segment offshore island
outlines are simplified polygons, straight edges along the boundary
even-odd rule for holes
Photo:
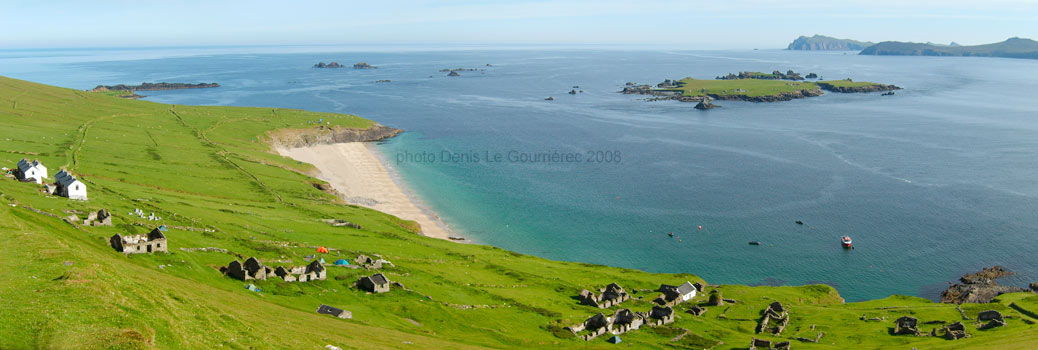
[[[902,89],[898,86],[864,81],[855,81],[851,79],[808,82],[800,74],[791,70],[784,73],[777,71],[771,73],[753,72],[743,72],[719,76],[714,79],[697,79],[690,77],[678,80],[668,79],[653,86],[628,82],[620,93],[654,96],[649,101],[668,100],[703,103],[696,107],[701,109],[717,107],[709,104],[709,99],[724,100],[733,100],[753,102],[777,102],[823,95],[823,90],[832,92],[845,93],[887,92]],[[807,77],[817,77],[816,73],[809,73]]]

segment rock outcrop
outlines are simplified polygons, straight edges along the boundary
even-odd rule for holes
[[[900,87],[893,85],[876,84],[861,86],[838,86],[825,82],[817,82],[816,84],[821,88],[828,91],[843,93],[857,93],[878,92],[885,91],[900,90]]]
[[[960,278],[960,283],[954,284],[941,293],[939,301],[943,303],[989,303],[996,297],[1001,294],[1018,292],[1026,292],[1030,291],[1029,289],[1010,286],[1000,286],[994,280],[996,279],[1014,274],[1000,266],[993,266],[984,269],[980,272],[967,274]]]
[[[341,68],[346,67],[336,62],[333,62],[326,64],[323,62],[318,62],[320,63],[314,65],[313,68]]]
[[[377,123],[366,129],[358,129],[335,126],[320,126],[304,129],[285,129],[273,131],[268,133],[274,145],[289,148],[294,148],[310,146],[318,144],[326,144],[376,141],[392,137],[399,134],[402,130],[381,125]]]
[[[373,66],[365,62],[359,62],[353,65],[353,69],[374,69],[378,67],[374,66]]]

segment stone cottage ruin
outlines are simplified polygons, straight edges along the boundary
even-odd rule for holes
[[[360,289],[375,293],[382,293],[390,291],[390,282],[381,272],[370,276],[363,276],[358,280],[357,285]]]
[[[767,332],[778,336],[785,328],[788,324],[790,320],[788,313],[780,302],[777,301],[770,304],[764,311],[760,321],[757,333]]]
[[[581,291],[577,297],[581,304],[601,308],[608,308],[621,303],[630,299],[629,295],[622,287],[615,283],[611,283],[605,287],[599,290],[600,295],[585,289]]]
[[[83,222],[84,225],[89,226],[112,226],[112,220],[111,215],[107,209],[102,209],[96,212],[91,211]]]
[[[126,254],[152,253],[155,252],[168,252],[166,238],[160,229],[157,228],[145,235],[140,235],[124,236],[117,234],[110,238],[110,245],[117,251]]]

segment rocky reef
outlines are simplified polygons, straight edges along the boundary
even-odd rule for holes
[[[323,125],[311,128],[301,129],[283,129],[268,133],[274,145],[287,148],[305,147],[320,144],[326,144],[377,141],[392,137],[402,132],[402,130],[381,125],[377,123],[366,129],[357,129],[338,126],[327,126]]]
[[[854,86],[846,86],[836,85],[830,82],[815,82],[822,89],[829,91],[843,93],[856,93],[879,92],[885,91],[900,90],[900,87],[893,85],[888,85],[875,83],[866,85]]]
[[[326,64],[323,62],[318,62],[320,63],[314,65],[313,68],[341,68],[346,67],[338,63],[333,61],[333,62]]]
[[[168,82],[152,83],[144,82],[139,85],[128,85],[122,84],[109,86],[105,85],[99,85],[90,91],[96,92],[111,91],[150,91],[165,90],[184,89],[207,88],[221,87],[216,83],[200,83],[196,84],[180,83],[168,83]]]
[[[375,69],[379,67],[373,66],[365,62],[359,62],[353,65],[353,69]]]
[[[1013,275],[1013,272],[1007,270],[1001,266],[995,266],[985,268],[979,272],[966,274],[959,279],[959,283],[951,285],[948,289],[941,293],[939,301],[943,303],[989,303],[996,297],[1002,294],[1009,293],[1034,291],[1025,288],[1009,286],[1000,286],[995,281],[996,279],[1008,276]],[[1032,287],[1038,287],[1036,284],[1032,283]]]

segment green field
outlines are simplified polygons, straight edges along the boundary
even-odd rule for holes
[[[806,90],[819,90],[818,86],[810,82],[800,82],[781,80],[751,79],[718,80],[714,79],[695,79],[690,77],[679,80],[675,88],[662,88],[657,90],[674,91],[680,91],[683,96],[745,96],[749,97],[772,96],[795,93]]]
[[[752,337],[785,340],[825,333],[819,344],[794,342],[795,349],[942,348],[1033,348],[1038,346],[1038,302],[1032,293],[1004,295],[992,305],[963,305],[968,315],[994,307],[1013,317],[1007,327],[981,332],[965,320],[972,337],[960,340],[888,335],[895,318],[911,314],[923,320],[961,321],[956,307],[903,296],[845,304],[833,288],[821,285],[797,287],[751,287],[735,285],[712,286],[739,303],[711,308],[700,318],[683,312],[691,303],[678,306],[676,322],[664,328],[639,330],[623,335],[623,344],[607,344],[607,335],[586,343],[558,329],[601,311],[576,302],[578,291],[617,282],[630,291],[702,279],[690,274],[659,274],[573,262],[551,261],[487,246],[462,244],[422,237],[408,230],[413,224],[380,212],[349,205],[313,186],[312,167],[274,154],[265,135],[270,130],[311,127],[319,119],[334,125],[365,129],[373,122],[354,116],[272,108],[198,107],[160,104],[0,78],[0,163],[11,168],[21,157],[40,158],[54,174],[63,165],[88,185],[90,201],[74,201],[41,193],[38,185],[0,177],[0,349],[46,348],[121,349],[321,349],[330,344],[346,349],[398,348],[415,349],[521,348],[746,349]],[[379,254],[396,265],[381,272],[409,288],[371,296],[351,286],[358,276],[375,272],[329,266],[328,280],[303,283],[255,282],[263,292],[246,291],[243,282],[224,277],[217,269],[240,256],[287,260],[300,266],[316,244],[334,249],[325,259]],[[128,214],[135,208],[164,217],[162,224],[174,226],[167,234],[171,253],[125,256],[108,247],[107,238],[116,233],[144,233],[156,224]],[[775,299],[787,305],[793,320],[780,338],[753,334],[762,308]],[[113,227],[77,227],[29,208],[61,217],[107,207],[115,215]],[[620,306],[646,312],[657,292],[641,291]],[[353,320],[342,320],[313,312],[322,303],[353,311]],[[331,227],[321,219],[347,219],[363,228]],[[754,90],[788,82],[744,81]],[[231,253],[181,251],[198,247],[222,247]],[[858,320],[861,315],[887,318],[879,323]]]

